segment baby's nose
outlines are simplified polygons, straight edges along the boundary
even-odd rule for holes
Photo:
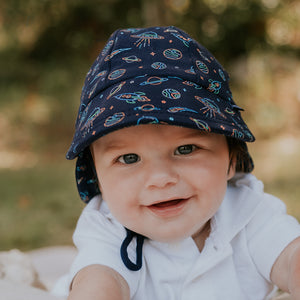
[[[159,160],[160,161],[152,162],[147,169],[146,180],[146,187],[149,188],[163,188],[167,186],[176,184],[177,183],[179,179],[179,175],[174,166],[172,166],[172,163],[167,161]]]

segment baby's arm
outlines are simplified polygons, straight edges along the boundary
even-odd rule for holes
[[[271,281],[275,284],[281,289],[291,294],[293,300],[300,300],[300,237],[289,244],[280,255],[277,259],[272,269],[271,274]]]
[[[129,287],[127,283],[121,275],[112,269],[108,267],[100,265],[92,265],[86,267],[80,271],[78,273],[75,277],[72,285],[68,300],[83,300],[81,299],[90,300],[129,300],[130,296]]]

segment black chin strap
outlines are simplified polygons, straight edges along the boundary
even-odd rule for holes
[[[120,251],[121,257],[123,262],[128,269],[133,271],[137,271],[141,269],[142,265],[142,249],[144,240],[143,236],[132,231],[126,228],[125,228],[127,233],[126,237],[122,243]],[[128,252],[127,250],[129,245],[132,241],[135,236],[136,238],[136,263],[134,263],[129,259]]]

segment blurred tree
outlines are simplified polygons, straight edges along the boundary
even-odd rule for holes
[[[295,8],[297,1],[289,0],[282,2],[278,0],[129,0],[104,0],[100,1],[92,0],[30,0],[26,1],[18,0],[11,0],[0,3],[1,15],[1,36],[0,47],[4,50],[13,48],[22,52],[25,56],[37,60],[43,60],[72,59],[72,57],[85,56],[89,57],[92,49],[99,46],[117,28],[172,24],[183,28],[201,41],[219,57],[225,60],[231,60],[256,48],[278,47],[283,45],[276,43],[280,38],[278,32],[288,30],[290,34],[297,29],[297,16]],[[299,51],[299,42],[291,41],[283,46]],[[285,11],[285,20],[278,20],[281,11]],[[293,11],[286,12],[288,7],[294,9],[294,17],[290,18]],[[286,19],[294,19],[294,28]]]

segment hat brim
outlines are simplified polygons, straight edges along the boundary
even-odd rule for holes
[[[235,138],[245,142],[253,142],[255,139],[240,115],[241,108],[237,107],[228,94],[228,99],[221,99],[217,90],[211,91],[192,82],[176,77],[167,76],[163,77],[148,77],[144,76],[127,80],[116,84],[99,93],[92,99],[86,107],[82,107],[76,126],[76,133],[71,146],[67,154],[67,159],[73,159],[94,141],[102,136],[114,131],[125,127],[151,123],[181,126],[200,130],[208,132],[212,132]]]

